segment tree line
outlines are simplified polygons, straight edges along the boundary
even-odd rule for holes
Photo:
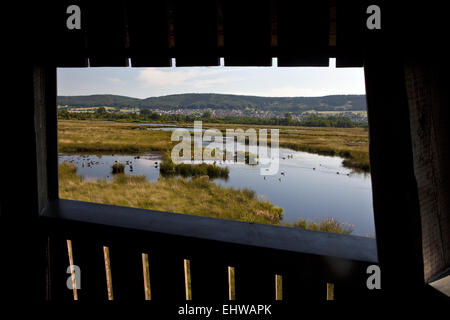
[[[263,125],[272,126],[282,125],[291,126],[324,127],[351,128],[360,127],[367,128],[367,123],[356,122],[347,117],[339,116],[320,116],[313,114],[302,120],[293,119],[291,114],[287,113],[282,117],[265,118],[247,117],[224,117],[220,118],[212,117],[210,112],[206,111],[200,116],[176,114],[169,115],[165,114],[159,114],[147,109],[140,110],[140,113],[108,113],[104,107],[100,107],[95,112],[89,113],[83,113],[69,112],[66,110],[58,110],[58,118],[66,120],[97,120],[127,122],[142,122],[157,121],[161,123],[191,123],[199,120],[210,123],[229,124]]]

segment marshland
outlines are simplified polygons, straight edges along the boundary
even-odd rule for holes
[[[60,193],[62,198],[171,212],[200,215],[258,223],[264,223],[332,232],[374,235],[371,197],[370,176],[368,172],[368,134],[365,128],[337,128],[286,126],[263,126],[268,129],[277,127],[280,131],[280,169],[276,176],[263,176],[259,174],[261,165],[214,163],[194,165],[174,165],[168,155],[176,142],[171,141],[172,131],[177,128],[192,128],[192,123],[169,124],[157,123],[132,123],[107,121],[65,120],[58,121]],[[203,129],[215,128],[223,131],[228,128],[258,129],[258,125],[205,123]],[[113,166],[121,169],[113,174]]]

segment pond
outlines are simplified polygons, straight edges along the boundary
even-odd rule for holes
[[[260,165],[232,164],[217,164],[221,166],[229,166],[229,179],[214,179],[215,184],[237,188],[248,188],[255,191],[259,198],[269,201],[275,205],[283,208],[283,221],[294,222],[300,218],[317,221],[326,218],[332,217],[341,222],[347,222],[354,226],[353,235],[374,236],[374,225],[370,174],[356,173],[342,166],[342,158],[325,156],[279,148],[280,161],[278,174],[264,177],[260,173]],[[72,162],[78,169],[78,173],[86,179],[112,179],[111,167],[116,161],[126,164],[125,173],[133,175],[143,175],[150,181],[156,181],[159,177],[159,165],[162,160],[160,154],[153,152],[139,155],[118,155],[114,154],[94,155],[84,155],[76,154],[59,156],[59,162]]]

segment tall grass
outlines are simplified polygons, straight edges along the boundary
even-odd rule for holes
[[[117,123],[94,121],[86,121],[58,120],[58,146],[59,152],[71,153],[76,152],[82,153],[89,152],[103,152],[128,153],[132,154],[141,152],[169,150],[176,144],[170,140],[171,132],[160,130],[146,130],[150,128],[129,123]]]
[[[184,164],[186,163],[175,164],[170,158],[166,158],[163,162],[160,163],[160,173],[164,176],[170,176],[179,175],[184,177],[199,176],[207,176],[212,179],[215,178],[228,178],[229,174],[229,167],[221,167],[214,164],[208,164],[204,163],[198,164]]]
[[[329,232],[341,234],[349,234],[353,232],[354,225],[349,224],[340,222],[333,218],[327,218],[317,222],[313,221],[308,221],[302,218],[295,222],[290,224],[288,223],[284,225],[288,226],[303,229],[318,231]]]
[[[60,194],[61,198],[83,201],[156,210],[205,216],[210,217],[269,224],[279,224],[283,215],[283,210],[266,201],[259,200],[254,192],[247,189],[238,189],[219,186],[207,179],[161,178],[156,182],[148,182],[144,176],[131,176],[123,174],[116,174],[112,181],[100,180],[84,180],[76,174],[76,167],[69,163],[62,163],[60,167]]]
[[[100,152],[133,153],[152,151],[168,152],[176,143],[171,141],[171,132],[162,130],[151,130],[147,127],[129,123],[105,122],[81,120],[58,120],[59,152]],[[302,151],[324,155],[337,156],[344,158],[343,165],[356,170],[369,172],[369,164],[368,131],[361,128],[326,128],[304,127],[272,126],[245,125],[231,124],[204,124],[205,128],[217,128],[223,131],[228,128],[240,128],[245,129],[250,128],[280,128],[279,143],[280,147],[288,148],[298,151]],[[246,162],[248,162],[248,155],[246,155]]]
[[[125,165],[121,163],[115,163],[111,166],[112,170],[112,173],[115,174],[124,173],[125,169]]]
[[[283,209],[275,206],[269,202],[259,200],[255,192],[246,188],[238,189],[219,186],[206,179],[161,178],[156,182],[148,182],[144,176],[131,176],[123,174],[116,174],[112,181],[98,180],[84,181],[82,177],[78,175],[76,167],[70,163],[61,163],[59,167],[60,196],[67,199],[164,211],[197,215],[256,223],[272,224],[311,230],[347,234],[353,233],[353,226],[347,223],[340,222],[333,218],[325,219],[317,222],[313,221],[308,221],[302,218],[294,223],[282,223]]]
[[[279,135],[279,146],[283,148],[288,148],[297,151],[301,151],[329,156],[338,156],[344,158],[343,165],[354,170],[366,172],[370,171],[369,158],[369,148],[368,133],[366,129],[362,128],[334,128],[312,127],[273,126],[242,125],[231,124],[204,124],[204,128],[216,128],[222,130],[233,128],[240,128],[244,129],[251,128],[259,128],[270,129],[277,128],[280,130]],[[268,144],[271,140],[268,136]]]

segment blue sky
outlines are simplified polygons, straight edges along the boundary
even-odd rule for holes
[[[65,68],[58,69],[58,95],[116,94],[139,98],[184,93],[218,93],[281,97],[296,96],[319,96],[335,94],[365,94],[364,73],[362,68],[334,68],[334,59],[330,59],[330,67],[303,67],[299,68],[257,67],[195,67],[145,68]]]

